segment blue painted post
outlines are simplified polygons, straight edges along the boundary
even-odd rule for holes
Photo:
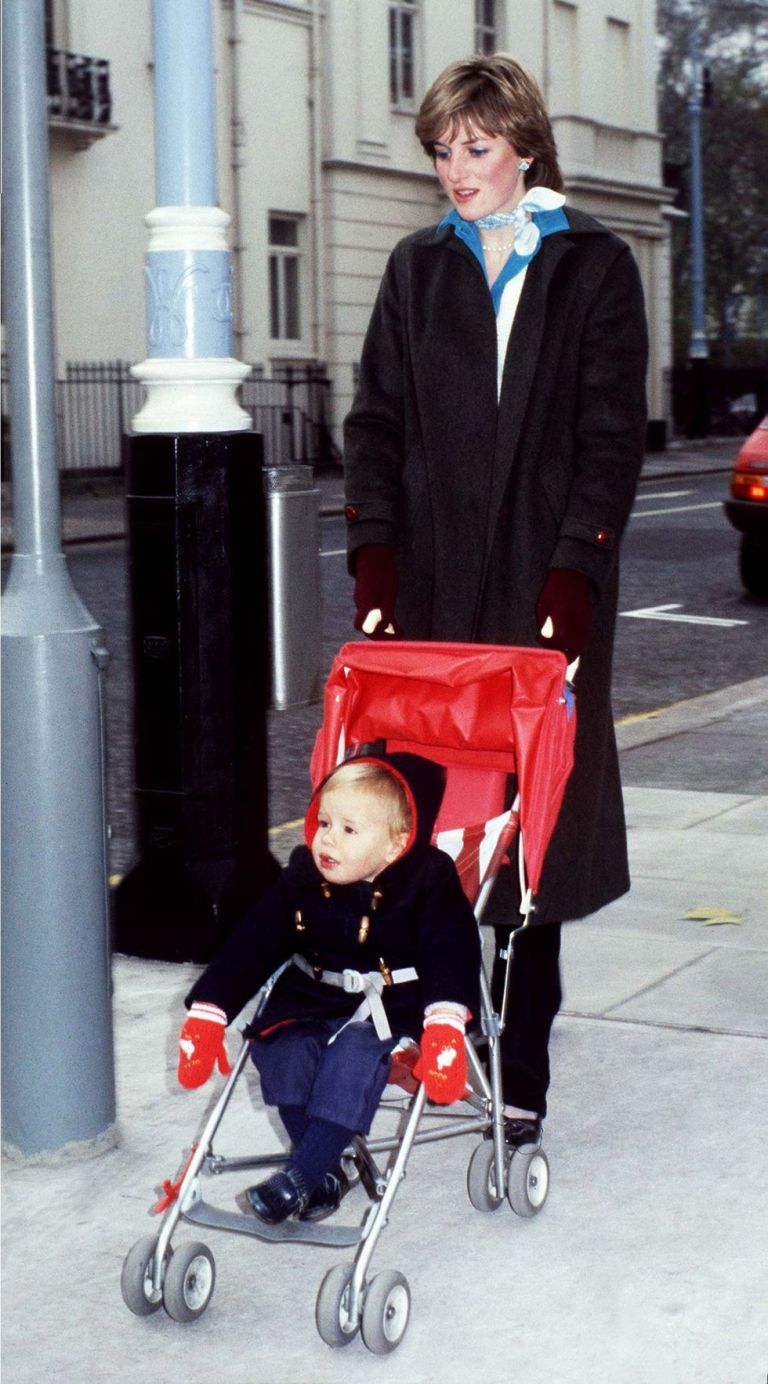
[[[187,0],[165,0],[154,5],[155,109],[155,180],[158,206],[212,206],[217,204],[217,169],[212,17],[209,3],[191,3]]]
[[[2,666],[2,895],[2,1089],[4,1150],[19,1159],[93,1155],[116,1143],[102,750],[101,670],[107,658],[98,628],[73,588],[62,551],[56,452],[43,0],[5,0],[2,13],[6,311],[10,413],[13,435],[15,548],[3,601]]]
[[[216,205],[217,194],[213,32],[210,0],[153,0],[155,115],[156,207],[145,217],[150,233],[145,262],[147,338],[148,358],[132,370],[148,390],[148,400],[133,421],[134,433],[217,433],[251,429],[251,418],[234,396],[249,368],[232,358],[231,260],[227,239],[228,215]]]

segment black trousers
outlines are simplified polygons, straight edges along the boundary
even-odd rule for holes
[[[550,1077],[548,1046],[552,1024],[561,1004],[562,996],[559,966],[561,923],[554,922],[531,925],[514,933],[506,1025],[500,1043],[503,1092],[505,1103],[536,1111],[543,1117],[547,1110],[546,1098]],[[501,1004],[506,964],[499,956],[499,949],[508,947],[509,927],[495,927],[496,951],[491,982],[491,990],[494,1007],[498,1010]]]

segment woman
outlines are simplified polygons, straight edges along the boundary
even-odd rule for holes
[[[546,1108],[549,1032],[561,998],[559,974],[560,922],[591,913],[629,889],[624,816],[610,701],[611,660],[617,607],[619,540],[628,517],[644,455],[647,338],[639,274],[627,245],[588,215],[566,206],[551,126],[535,81],[509,55],[497,54],[455,62],[434,82],[419,111],[415,129],[453,208],[437,226],[405,237],[390,256],[364,345],[357,393],[344,429],[350,567],[355,576],[356,627],[370,636],[552,646],[579,660],[576,761],[547,857],[532,924],[515,939],[509,1022],[501,1045],[508,1143],[537,1140]],[[511,882],[494,900],[499,944],[505,946],[515,906]]]

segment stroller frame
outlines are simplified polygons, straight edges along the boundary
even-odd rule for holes
[[[307,1243],[336,1248],[356,1248],[353,1263],[334,1267],[324,1277],[317,1297],[316,1324],[322,1339],[332,1348],[348,1344],[360,1330],[365,1345],[375,1354],[387,1354],[401,1342],[410,1316],[410,1292],[403,1274],[389,1270],[368,1279],[370,1265],[414,1146],[472,1134],[481,1136],[468,1164],[467,1189],[471,1205],[483,1212],[496,1211],[506,1200],[519,1217],[534,1217],[545,1205],[549,1184],[549,1163],[540,1141],[512,1149],[505,1144],[500,1049],[500,1039],[505,1027],[515,927],[510,927],[503,994],[499,1012],[494,1010],[486,967],[481,965],[481,1040],[487,1044],[487,1072],[478,1053],[476,1037],[465,1035],[469,1083],[460,1103],[466,1111],[428,1108],[422,1083],[407,1097],[384,1097],[379,1108],[400,1115],[398,1131],[391,1137],[356,1137],[343,1156],[345,1168],[359,1179],[370,1201],[359,1226],[291,1220],[272,1226],[249,1214],[225,1210],[204,1200],[202,1180],[227,1173],[280,1166],[289,1160],[286,1152],[227,1158],[216,1153],[213,1143],[249,1057],[250,1041],[245,1036],[231,1071],[177,1179],[163,1183],[164,1196],[152,1210],[164,1214],[156,1237],[143,1237],[129,1252],[123,1264],[122,1289],[125,1304],[137,1315],[148,1315],[162,1307],[178,1321],[194,1321],[208,1306],[215,1282],[215,1265],[209,1248],[198,1241],[175,1252],[170,1245],[179,1222],[246,1235],[263,1241]],[[525,927],[533,910],[531,891],[525,887],[525,864],[518,795],[498,833],[473,910],[479,926],[499,869],[516,835]],[[280,976],[291,962],[286,960],[259,991],[256,1017],[263,1011]],[[383,1167],[376,1159],[382,1154],[394,1154]]]

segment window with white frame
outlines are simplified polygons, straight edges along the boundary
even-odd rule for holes
[[[487,54],[494,53],[498,47],[498,5],[497,0],[475,0],[475,51]]]
[[[301,338],[300,290],[301,266],[301,219],[297,216],[269,214],[269,278],[270,336],[272,340],[297,341]]]
[[[415,0],[400,0],[389,5],[389,42],[390,98],[391,105],[403,109],[414,109],[416,96],[415,82],[418,6]]]

